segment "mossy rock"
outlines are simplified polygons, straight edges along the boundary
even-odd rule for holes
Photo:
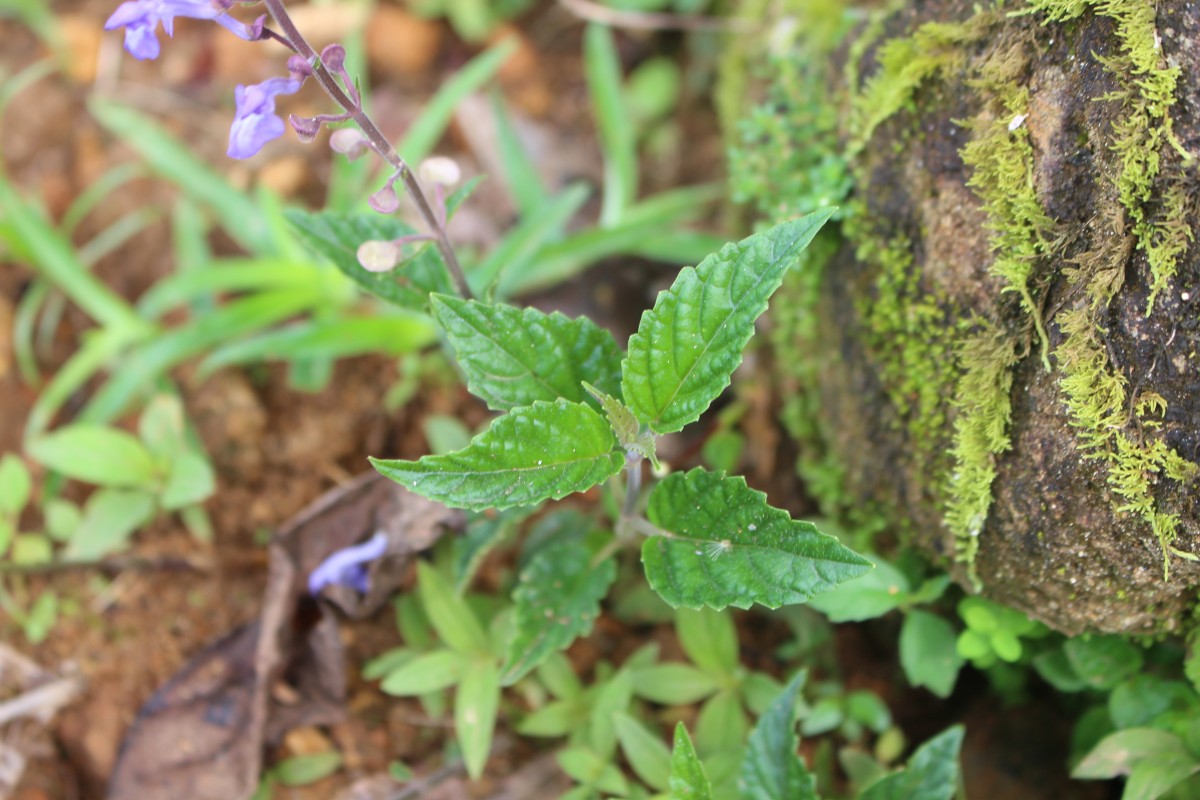
[[[1200,218],[1200,5],[1182,0],[1013,0],[996,8],[959,0],[927,0],[886,16],[835,1],[795,2],[796,36],[786,39],[786,21],[774,20],[768,101],[732,125],[734,185],[769,217],[785,216],[831,201],[844,209],[773,307],[781,365],[795,365],[785,384],[791,429],[802,443],[801,471],[830,514],[865,528],[893,531],[942,561],[961,583],[1064,631],[1161,632],[1182,625],[1200,583],[1200,248],[1192,240]],[[803,33],[819,24],[841,38],[805,39]],[[733,86],[744,72],[736,58],[725,66]]]

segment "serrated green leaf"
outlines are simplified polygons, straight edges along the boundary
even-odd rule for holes
[[[741,769],[740,796],[745,800],[816,800],[815,780],[797,754],[798,738],[795,733],[795,707],[800,688],[806,677],[806,672],[800,671],[791,681],[759,721],[751,733]]]
[[[271,771],[274,778],[284,786],[295,787],[313,783],[331,775],[339,769],[343,760],[340,753],[332,751],[291,757],[277,764]]]
[[[681,721],[676,727],[670,765],[669,784],[669,800],[712,800],[712,788],[690,738],[684,725]]]
[[[123,547],[132,533],[152,519],[155,511],[155,502],[153,496],[144,492],[113,489],[103,489],[92,493],[85,505],[82,520],[64,554],[66,558],[82,560],[97,559]]]
[[[529,405],[538,400],[551,402],[561,398],[573,402],[584,402],[589,399],[582,382],[589,381],[608,392],[618,391],[620,385],[621,351],[611,334],[586,318],[571,319],[557,312],[546,314],[535,309],[470,301],[446,295],[436,295],[431,298],[432,312],[445,331],[459,363],[466,374],[469,390],[494,409],[502,411]]]
[[[634,718],[623,712],[619,712],[614,715],[614,725],[618,741],[625,756],[636,775],[651,788],[662,791],[668,788],[671,765],[671,754],[662,740]]]
[[[785,512],[767,505],[765,494],[749,488],[742,477],[728,477],[698,469],[685,473],[673,473],[655,487],[649,499],[648,517],[665,534],[649,538],[643,545],[642,556],[648,581],[657,593],[673,607],[722,609],[729,604],[744,609],[756,602],[771,608],[805,601],[839,583],[857,577],[871,568],[871,563],[807,523],[794,520]]]
[[[496,666],[490,659],[471,662],[465,668],[455,696],[455,730],[469,777],[474,779],[481,777],[490,751],[500,698],[500,683]]]
[[[285,214],[301,241],[315,254],[327,260],[364,290],[386,301],[405,308],[419,310],[427,308],[429,294],[435,292],[453,292],[452,281],[435,247],[425,247],[395,270],[383,273],[373,273],[364,269],[358,261],[357,252],[359,245],[370,240],[389,241],[414,234],[415,230],[393,217],[374,213],[358,214],[315,213],[290,209]]]
[[[732,676],[739,667],[739,647],[732,614],[705,609],[696,610],[680,609],[676,611],[676,631],[682,647],[690,660],[702,669],[716,676]]]
[[[753,332],[756,319],[766,310],[768,299],[780,285],[784,274],[834,210],[825,209],[728,245],[703,260],[697,267],[682,270],[670,289],[660,294],[653,308],[643,314],[638,330],[630,340],[628,355],[623,363],[622,396],[638,418],[658,434],[677,431],[695,420],[726,387]]]
[[[102,486],[119,487],[153,487],[159,478],[154,457],[136,437],[124,431],[97,425],[73,424],[32,440],[28,446],[29,455],[45,466],[69,477]]]
[[[0,516],[10,516],[14,517],[19,514],[29,500],[32,484],[30,474],[21,459],[13,453],[6,453],[0,461]]]
[[[453,507],[481,510],[489,508],[501,509],[532,505],[591,488],[617,473],[624,464],[624,455],[616,449],[616,440],[606,420],[589,406],[560,400],[553,403],[540,402],[514,410],[494,421],[489,429],[475,438],[468,448],[453,454],[425,457],[416,462],[370,458],[372,465],[382,474],[421,495]]]
[[[859,800],[951,800],[957,795],[959,780],[958,755],[964,735],[964,728],[960,725],[952,727],[921,745],[914,753],[907,765],[902,771],[888,775],[870,786],[861,794]]]
[[[953,690],[963,661],[956,648],[956,634],[951,624],[937,615],[915,609],[907,614],[901,630],[899,646],[901,664],[910,683],[914,686],[924,686],[940,698],[948,697]]]
[[[511,685],[537,666],[552,652],[564,649],[578,637],[589,633],[600,611],[600,604],[616,577],[616,561],[610,558],[593,565],[595,550],[580,541],[567,541],[542,548],[522,572],[513,595],[515,606],[515,631],[507,649],[507,655],[501,678],[503,685]]]

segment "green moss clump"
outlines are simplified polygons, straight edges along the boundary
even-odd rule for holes
[[[1191,227],[1185,223],[1186,197],[1180,169],[1164,170],[1163,155],[1169,145],[1187,165],[1196,159],[1184,149],[1173,131],[1171,109],[1175,104],[1180,67],[1166,65],[1156,25],[1156,8],[1153,0],[1028,0],[1031,8],[1044,14],[1047,21],[1061,22],[1077,18],[1087,10],[1113,20],[1121,51],[1117,56],[1099,59],[1121,83],[1121,88],[1101,98],[1119,103],[1122,111],[1113,120],[1114,149],[1122,166],[1117,181],[1121,202],[1130,216],[1138,247],[1146,253],[1150,269],[1151,284],[1146,313],[1151,314],[1157,297],[1166,289],[1193,238]]]

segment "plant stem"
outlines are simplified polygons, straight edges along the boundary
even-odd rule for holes
[[[264,0],[266,7],[287,41],[312,67],[314,77],[331,99],[346,111],[383,159],[398,172],[408,192],[412,196],[423,219],[432,232],[437,246],[460,294],[469,299],[472,295],[464,273],[451,245],[445,228],[438,218],[409,166],[362,108],[360,103],[356,103],[345,93],[335,77],[323,64],[318,54],[306,40],[289,16],[282,0]]]
[[[633,463],[627,465],[625,470],[626,474],[626,490],[621,515],[623,520],[631,519],[637,515],[637,507],[641,489],[643,466],[643,460],[639,458]]]

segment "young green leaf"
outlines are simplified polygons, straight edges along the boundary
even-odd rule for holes
[[[456,594],[450,582],[434,567],[421,561],[417,566],[417,588],[422,607],[438,636],[452,649],[463,655],[482,655],[489,652],[490,642],[478,618],[463,598]]]
[[[30,456],[49,468],[62,473],[68,477],[103,486],[122,487],[153,487],[158,479],[157,465],[153,456],[137,438],[124,431],[96,425],[74,424],[62,428],[33,440],[28,446]]]
[[[485,659],[466,664],[455,698],[455,730],[469,777],[475,779],[481,777],[489,754],[498,710],[500,695],[499,677],[495,664],[490,660]]]
[[[670,800],[712,800],[712,789],[702,764],[697,756],[695,749],[684,725],[681,721],[676,727],[670,766],[669,783]]]
[[[0,516],[16,517],[27,503],[31,493],[32,481],[28,470],[20,458],[14,454],[8,452],[0,460]]]
[[[697,719],[695,730],[697,747],[707,757],[716,753],[742,750],[750,725],[737,691],[731,688],[726,688],[719,691],[704,702]]]
[[[450,650],[437,650],[433,652],[408,659],[391,670],[381,682],[381,690],[388,694],[398,696],[417,696],[447,688],[458,682],[463,670],[464,657],[461,653]]]
[[[728,245],[703,260],[697,267],[682,270],[670,289],[660,294],[653,308],[643,314],[637,333],[629,341],[629,352],[623,364],[623,396],[638,418],[658,434],[677,431],[695,420],[726,387],[752,335],[756,319],[766,310],[768,299],[780,285],[785,272],[834,211],[825,209]]]
[[[674,473],[658,484],[650,495],[648,513],[650,521],[664,532],[643,543],[642,558],[649,583],[673,607],[698,608],[706,606],[719,610],[728,605],[746,609],[755,602],[771,608],[803,602],[841,582],[855,578],[871,568],[870,562],[841,545],[836,539],[818,532],[812,524],[794,520],[785,512],[767,505],[765,494],[749,488],[742,477],[727,477],[698,468],[686,473]]]
[[[292,757],[277,764],[271,771],[274,779],[284,786],[294,787],[314,783],[336,772],[342,764],[342,757],[340,753],[331,751]]]
[[[185,451],[178,454],[171,460],[168,475],[159,500],[165,510],[176,510],[188,505],[199,503],[211,496],[215,490],[215,474],[209,461],[200,453],[192,451]]]
[[[587,405],[559,400],[553,403],[539,402],[517,409],[499,418],[466,449],[442,456],[427,456],[416,462],[370,458],[372,465],[386,477],[423,496],[454,507],[478,510],[527,506],[588,489],[617,473],[624,464],[624,455],[615,449],[616,441],[606,420]]]
[[[652,788],[660,791],[667,790],[671,768],[671,754],[658,736],[650,731],[639,721],[623,712],[617,712],[613,716],[616,734],[622,750],[634,772],[640,779]]]
[[[655,470],[659,467],[656,455],[656,438],[652,431],[642,429],[641,424],[630,409],[618,399],[606,393],[589,383],[584,382],[585,391],[598,401],[617,437],[619,443],[628,453],[638,455],[650,461]]]
[[[152,495],[141,491],[110,489],[103,489],[92,493],[85,506],[83,519],[64,553],[67,559],[94,559],[99,558],[123,547],[131,534],[154,517],[155,503]]]
[[[552,652],[566,648],[579,636],[588,634],[600,610],[600,604],[616,576],[616,562],[610,558],[593,565],[595,549],[579,541],[564,541],[541,549],[522,573],[513,595],[515,606],[515,633],[509,644],[501,678],[503,685],[511,685],[537,666]]]
[[[956,648],[956,634],[950,623],[937,615],[915,609],[907,614],[901,630],[899,646],[901,664],[910,683],[914,686],[923,686],[939,697],[948,697],[953,690],[963,661]]]
[[[964,728],[960,725],[952,727],[921,745],[914,753],[905,769],[891,774],[872,784],[861,794],[859,800],[951,800],[957,795],[959,780],[958,755],[964,735]]]
[[[610,392],[619,391],[621,352],[611,334],[586,318],[571,319],[557,312],[547,315],[535,309],[463,300],[449,295],[434,295],[431,299],[433,313],[445,331],[459,364],[466,374],[469,390],[494,409],[502,411],[529,405],[539,400],[552,402],[560,398],[574,402],[585,402],[589,397],[582,384],[587,380]]]
[[[721,687],[718,677],[689,664],[679,663],[665,663],[652,665],[635,671],[635,693],[642,698],[665,705],[689,705],[704,699],[718,691]]]
[[[732,676],[739,667],[739,649],[735,627],[731,614],[718,612],[707,608],[696,611],[680,608],[676,613],[676,628],[680,643],[689,659],[700,668],[715,676]]]
[[[741,797],[745,800],[816,800],[815,780],[797,754],[798,738],[795,733],[795,708],[797,696],[807,674],[801,670],[791,681],[759,721],[751,733],[741,769]]]

